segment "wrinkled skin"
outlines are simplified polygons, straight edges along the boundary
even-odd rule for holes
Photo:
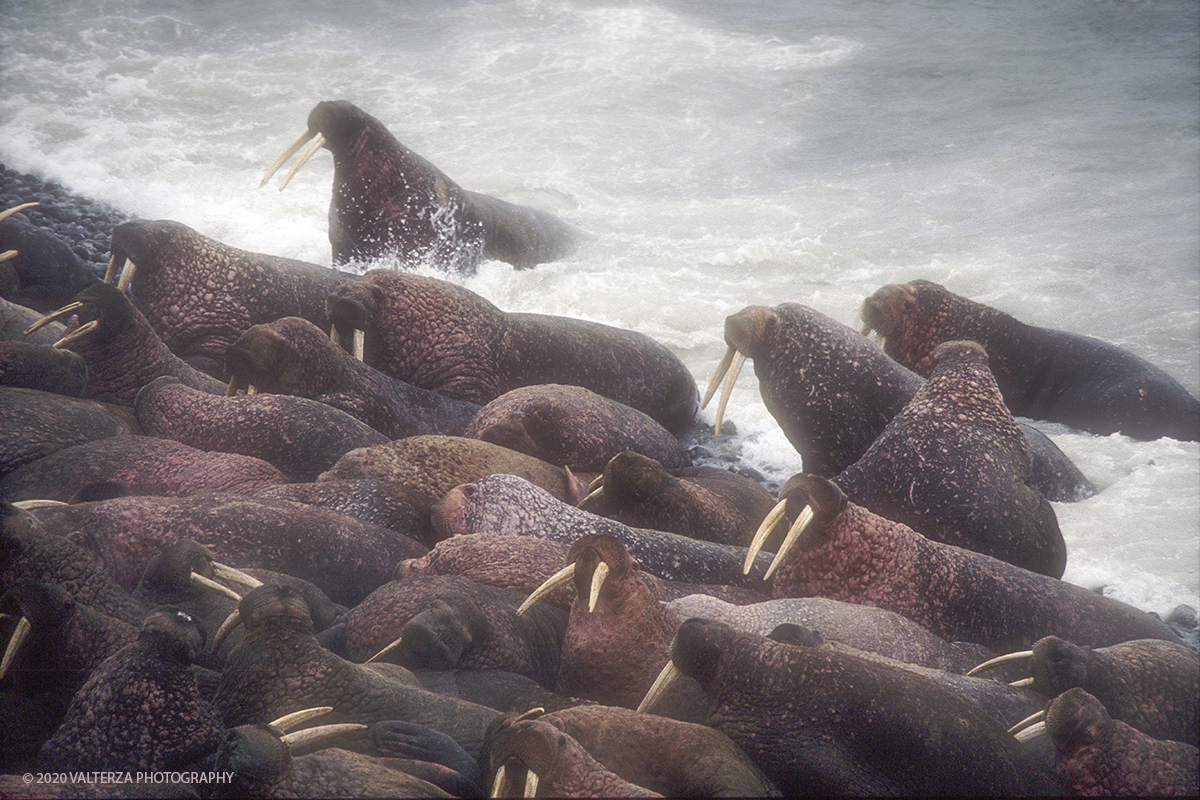
[[[546,384],[513,389],[490,402],[477,413],[463,435],[500,445],[579,472],[601,472],[608,461],[622,451],[632,450],[658,462],[668,469],[691,466],[691,460],[682,444],[660,424],[643,413],[582,387]]]
[[[39,509],[38,514],[52,528],[80,532],[72,539],[123,586],[132,589],[140,579],[145,563],[169,544],[191,538],[208,548],[217,559],[239,569],[261,568],[274,570],[313,582],[335,602],[351,607],[389,579],[393,566],[401,560],[425,554],[426,548],[407,536],[327,510],[284,501],[211,492],[186,498],[120,497],[79,508]]]
[[[253,326],[239,337],[225,352],[225,369],[240,386],[251,384],[260,392],[291,395],[322,401],[355,416],[393,440],[421,434],[461,435],[480,408],[477,404],[453,399],[390,377],[356,359],[339,346],[323,331],[307,320],[296,317],[286,317],[270,323]]]
[[[666,532],[632,528],[563,503],[528,481],[512,475],[494,474],[471,483],[456,487],[433,507],[432,522],[444,536],[486,532],[503,535],[533,536],[569,545],[584,535],[606,533],[621,540],[644,572],[669,580],[760,589],[764,586],[762,577],[770,563],[770,557],[762,552],[757,557],[748,576],[743,573],[746,548],[709,543]]]
[[[134,407],[139,423],[147,435],[169,438],[202,449],[253,456],[273,464],[291,481],[313,481],[349,450],[388,442],[386,436],[346,413],[316,401],[303,398],[270,394],[230,397],[211,395],[190,388],[170,377],[161,377],[143,387],[135,398]]]
[[[815,514],[799,544],[785,555],[772,579],[775,597],[823,597],[884,608],[906,616],[945,640],[975,642],[1002,653],[1026,649],[1043,636],[1056,635],[1095,648],[1133,639],[1152,638],[1180,642],[1178,635],[1153,615],[1079,587],[1020,568],[994,558],[927,539],[900,523],[892,522],[848,501],[838,486],[824,479],[802,474],[791,478],[780,491],[780,498],[788,502],[785,517],[791,524],[805,504],[811,504]]]
[[[247,592],[239,606],[246,630],[242,640],[229,654],[214,701],[227,727],[268,721],[301,709],[329,705],[335,710],[321,718],[322,723],[357,722],[369,724],[385,720],[401,719],[422,724],[447,734],[477,760],[486,728],[500,714],[485,707],[436,694],[367,666],[350,662],[328,651],[313,638],[311,621],[305,599],[292,588],[267,585]]]
[[[774,499],[758,482],[725,469],[703,466],[669,470],[659,462],[638,453],[628,451],[615,455],[603,468],[603,494],[581,506],[589,511],[611,518],[630,526],[671,532],[701,540],[744,547],[749,545],[758,526],[774,505]]]
[[[692,425],[699,393],[688,369],[668,348],[645,334],[574,318],[528,313],[505,313],[482,297],[456,284],[434,278],[388,270],[371,270],[359,279],[348,282],[329,297],[329,314],[345,347],[352,329],[365,330],[364,362],[400,380],[462,400],[485,404],[515,388],[540,384],[563,384],[579,386],[645,413],[675,435]]]
[[[68,350],[57,349],[50,345],[21,341],[0,340],[0,385],[43,391],[74,397],[83,396],[88,384],[88,367],[82,357]]]
[[[833,479],[851,501],[889,519],[900,522],[934,540],[976,551],[1054,578],[1061,578],[1066,566],[1066,547],[1052,506],[1031,483],[1031,464],[1027,442],[1005,407],[987,366],[987,354],[974,342],[946,342],[933,353],[934,371],[905,407],[889,424],[861,458]]]
[[[350,276],[338,270],[294,260],[240,250],[204,236],[179,222],[138,220],[118,225],[112,232],[111,249],[117,265],[132,261],[137,268],[130,284],[131,299],[171,351],[195,367],[222,380],[225,349],[250,326],[288,316],[300,316],[328,331],[329,323],[325,310],[325,297]]]
[[[0,264],[0,292],[5,300],[42,312],[47,312],[62,305],[71,297],[84,288],[99,282],[98,278],[76,255],[71,248],[54,234],[33,224],[24,213],[16,213],[0,222],[0,251],[17,250],[17,256]]]
[[[472,273],[482,258],[495,258],[523,268],[564,257],[575,250],[581,234],[550,213],[463,190],[435,166],[397,141],[382,123],[347,101],[322,101],[309,114],[307,126],[310,133],[320,132],[335,161],[329,217],[329,234],[334,264],[392,258],[405,265],[425,264]]]
[[[538,587],[564,563],[569,547],[564,544],[525,536],[504,536],[484,533],[445,538],[440,541],[424,556],[397,564],[395,577],[402,581],[425,575],[458,575],[477,582],[517,591],[526,596]],[[568,611],[575,594],[573,585],[562,585],[541,600],[546,603]]]
[[[248,494],[283,483],[286,478],[277,468],[259,458],[232,453],[207,452],[173,440],[133,435],[118,435],[64,448],[13,471],[0,480],[0,493],[12,501],[42,499],[66,502],[79,497],[80,491],[101,481],[121,487],[121,494],[179,497],[215,491]]]
[[[68,325],[67,334],[70,339],[61,346],[81,355],[87,363],[88,373],[87,398],[122,405],[131,405],[138,390],[155,378],[165,375],[176,377],[187,386],[210,394],[224,395],[226,387],[218,379],[196,369],[171,352],[154,331],[144,316],[120,290],[110,284],[98,283],[79,293],[73,300],[83,305],[75,312],[77,318]],[[81,332],[80,327],[94,322],[96,327]]]
[[[38,321],[43,315],[28,307],[11,302],[0,296],[0,341],[20,341],[35,344],[53,345],[65,333],[65,325],[58,322],[52,322],[30,334],[25,334],[25,330]]]
[[[596,797],[659,797],[663,796],[627,781],[598,762],[572,737],[543,720],[524,720],[501,728],[495,733],[490,750],[493,774],[503,765],[508,776],[508,792],[496,795],[502,797],[518,797],[522,770],[531,771],[538,776],[538,792],[545,796],[581,798]]]
[[[548,688],[552,687],[560,656],[567,614],[560,609],[544,606],[532,608],[519,617],[515,611],[524,598],[515,591],[481,584],[458,576],[424,576],[382,585],[346,615],[348,657],[355,662],[365,661],[402,636],[403,644],[383,658],[411,669],[499,669],[523,675]]]
[[[215,710],[199,696],[196,681],[190,665],[205,643],[205,635],[187,613],[164,606],[148,615],[136,640],[99,665],[76,695],[68,710],[66,719],[40,752],[39,767],[52,770],[106,770],[129,771],[182,769],[215,750],[222,732]]]
[[[990,366],[1009,409],[1016,415],[1056,422],[1103,435],[1119,432],[1142,441],[1166,436],[1185,441],[1200,441],[1200,402],[1163,371],[1138,356],[1101,340],[1064,331],[1027,325],[1005,313],[962,297],[931,281],[921,280],[884,286],[865,301],[861,312],[866,325],[884,338],[884,350],[898,362],[922,375],[930,374],[930,355],[939,343],[957,338],[978,341],[988,352]]]
[[[879,608],[820,597],[782,598],[749,605],[733,605],[705,595],[694,595],[672,601],[666,605],[680,618],[701,617],[724,622],[738,629],[766,636],[782,624],[791,623],[816,631],[826,639],[840,642],[860,650],[925,667],[963,675],[993,655],[984,648],[964,643],[951,643],[933,634],[905,616]]]
[[[1096,698],[1113,718],[1126,723],[1155,739],[1170,739],[1196,746],[1200,721],[1200,655],[1185,645],[1159,640],[1136,640],[1101,648],[1080,647],[1056,637],[1046,637],[1033,644],[1032,689],[1048,697],[1055,697],[1073,688],[1081,688]]]
[[[363,479],[359,480],[294,483],[271,486],[254,492],[259,497],[293,501],[322,508],[356,518],[366,523],[391,529],[414,539],[427,547],[433,547],[442,537],[433,529],[430,518],[431,502],[426,494],[416,489],[394,481]]]
[[[399,481],[426,494],[432,502],[437,502],[458,485],[478,480],[492,474],[510,474],[526,479],[549,492],[556,498],[574,503],[584,496],[585,487],[568,471],[540,460],[497,445],[470,438],[428,435],[412,437],[375,446],[364,447],[348,452],[319,477],[322,482],[361,479]]]
[[[1046,709],[1046,727],[1055,744],[1058,759],[1057,770],[1065,788],[1074,796],[1166,796],[1195,797],[1200,789],[1198,770],[1200,754],[1196,746],[1174,741],[1159,741],[1110,716],[1101,703],[1081,688],[1074,688],[1052,700]]]
[[[712,698],[708,724],[730,736],[788,796],[806,793],[835,794],[1039,795],[1057,793],[1053,777],[990,716],[930,680],[904,669],[823,648],[784,644],[736,630],[719,622],[691,619],[681,626],[672,645],[672,659],[682,672],[698,680]]]
[[[545,714],[536,719],[556,728],[574,739],[598,762],[626,781],[668,797],[752,797],[779,796],[779,790],[728,736],[707,726],[612,706],[578,706]],[[488,739],[516,720],[512,715],[494,725]]]
[[[0,386],[0,476],[63,448],[116,435],[141,433],[140,427],[129,409],[38,390]]]
[[[764,403],[802,459],[805,472],[832,478],[858,460],[923,384],[920,376],[893,361],[864,335],[808,307],[792,302],[771,307],[751,306],[725,319],[725,341],[753,360]],[[1027,425],[1020,425],[1031,446],[1034,485],[1050,500],[1079,500],[1098,491],[1050,439]]]
[[[84,549],[66,537],[49,532],[33,514],[0,501],[0,521],[4,525],[0,537],[0,591],[24,583],[57,583],[77,602],[132,625],[140,625],[148,610],[99,568]]]

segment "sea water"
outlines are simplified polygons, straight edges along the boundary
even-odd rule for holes
[[[886,283],[926,278],[1029,322],[1100,337],[1145,357],[1200,394],[1200,6],[1193,0],[939,1],[805,0],[606,2],[600,0],[398,1],[0,0],[0,161],[147,219],[175,219],[232,246],[328,265],[327,217],[333,160],[323,150],[282,190],[258,182],[319,100],[346,99],[358,105],[465,188],[551,211],[594,235],[573,257],[525,271],[488,261],[472,277],[449,276],[507,310],[576,316],[643,332],[672,348],[704,386],[723,351],[724,318],[750,304],[803,303],[854,327],[862,299]],[[1200,608],[1200,451],[1196,443],[1095,435],[1038,424],[1103,491],[1084,502],[1053,504],[1069,549],[1066,579],[1165,616],[1179,602]],[[712,446],[776,487],[802,464],[763,405],[749,369],[734,390],[727,417],[737,430]]]

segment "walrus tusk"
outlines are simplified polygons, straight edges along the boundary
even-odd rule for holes
[[[190,577],[192,584],[196,586],[210,589],[226,596],[238,603],[242,599],[240,595],[224,585],[193,571]]]
[[[609,573],[609,566],[605,561],[599,561],[593,573],[590,590],[588,612],[593,613],[603,584]]]
[[[525,785],[522,798],[535,798],[536,794],[539,778],[535,771],[527,766]]]
[[[8,209],[0,213],[0,222],[17,213],[27,208],[39,205],[39,202],[34,201],[19,205]]]
[[[577,508],[581,508],[589,501],[604,496],[604,491],[602,483],[601,485],[593,489],[582,499],[576,505]]]
[[[356,327],[353,332],[353,357],[362,362],[364,359],[365,331]]]
[[[0,253],[0,263],[10,260],[18,255],[18,250],[8,250]]]
[[[264,584],[260,581],[252,576],[240,570],[225,564],[214,561],[211,564],[215,576],[223,580],[237,582],[252,588],[256,588]]]
[[[70,505],[67,502],[48,499],[30,499],[32,500],[17,501],[10,503],[15,507],[25,510]]]
[[[554,589],[572,580],[574,575],[576,564],[572,562],[547,579],[529,595],[517,610],[517,615],[521,615],[538,600],[550,593]]]
[[[673,683],[682,675],[672,660],[669,658],[652,685],[637,708],[637,712],[644,712],[651,708]]]
[[[766,516],[757,530],[748,548],[743,567],[743,574],[748,574],[752,566],[756,556],[761,550],[766,538],[782,518],[786,510],[786,501],[779,501]]]
[[[20,647],[31,632],[31,626],[26,616],[20,616],[0,662],[0,680],[5,676]]]
[[[295,162],[280,184],[279,191],[282,191],[301,167],[309,160],[319,147],[324,144],[325,140],[324,136],[320,133],[316,133],[312,140],[297,157]]]
[[[269,168],[259,184],[261,189],[286,161],[302,147],[303,147],[308,140],[320,134],[306,128],[301,134],[294,139],[277,158]]]
[[[335,723],[287,733],[279,737],[293,755],[297,755],[322,749],[326,746],[325,742],[332,740],[345,734],[367,730],[369,726],[362,723]]]
[[[99,320],[92,320],[70,331],[54,343],[53,347],[57,349],[61,349],[83,337],[86,334],[91,332],[99,327]]]
[[[24,334],[28,335],[53,322],[69,316],[84,306],[83,302],[76,301],[47,314],[32,324],[24,330]]]
[[[117,288],[122,291],[126,290],[131,282],[137,268],[135,263],[131,260],[127,259],[122,269],[121,274],[117,283]]]
[[[813,519],[814,515],[811,505],[805,505],[795,521],[790,528],[774,559],[764,575],[764,580],[769,579],[782,561],[784,557],[798,541]]]
[[[509,782],[509,778],[505,764],[501,764],[497,769],[489,796],[491,798],[497,798],[501,797],[503,793],[507,791]]]
[[[1009,663],[1028,660],[1032,658],[1033,654],[1033,650],[1027,650],[1023,651],[1017,651],[996,657],[986,661],[978,665],[965,674],[969,677],[972,677],[984,671]]]
[[[734,385],[747,358],[745,354],[730,345],[718,365],[711,378],[702,403],[701,408],[706,406],[722,377],[724,381],[721,394],[716,412],[714,428],[714,435],[720,435],[720,429],[726,407]]]
[[[711,377],[700,405],[701,409],[705,408],[711,399],[717,387],[732,363],[736,350],[731,344],[726,350],[714,371]]]
[[[211,650],[214,653],[218,652],[221,644],[242,621],[239,609],[234,609],[219,628],[212,641]]]
[[[1017,723],[1008,729],[1009,733],[1015,735],[1022,730],[1031,725],[1037,722],[1044,721],[1045,717],[1045,710],[1040,710]]]
[[[1024,743],[1047,733],[1047,729],[1045,721],[1041,721],[1024,730],[1018,732],[1014,735],[1017,740]]]
[[[287,714],[271,722],[267,726],[276,728],[285,733],[290,731],[299,725],[313,718],[327,714],[333,710],[333,706],[320,706],[301,710]]]
[[[401,645],[403,639],[403,635],[401,635],[362,663],[373,663]]]

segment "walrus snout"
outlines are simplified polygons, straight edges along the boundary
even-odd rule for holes
[[[896,284],[887,284],[865,299],[860,310],[860,316],[863,322],[861,331],[865,336],[874,332],[877,340],[884,340],[895,334],[904,315],[914,313],[916,306],[915,293],[907,286]]]

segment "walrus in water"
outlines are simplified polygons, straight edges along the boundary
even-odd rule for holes
[[[381,122],[347,101],[322,101],[309,114],[306,130],[282,153],[263,178],[261,186],[295,153],[305,147],[283,182],[281,189],[320,146],[328,148],[334,156],[334,175],[329,217],[329,233],[334,264],[393,257],[404,265],[430,264],[441,268],[472,272],[482,259],[496,259],[524,268],[565,257],[576,250],[583,234],[552,214],[463,189],[434,165],[399,142]]]
[[[1200,403],[1172,377],[1142,358],[1109,343],[1083,335],[1025,324],[1005,313],[953,293],[942,286],[923,279],[901,285],[887,284],[865,300],[862,309],[864,332],[876,331],[888,356],[923,376],[930,372],[930,356],[938,343],[959,338],[977,341],[988,351],[990,366],[1009,409],[1015,415],[1056,422],[1103,435],[1119,432],[1136,439],[1151,440],[1166,436],[1183,441],[1200,441]]]

